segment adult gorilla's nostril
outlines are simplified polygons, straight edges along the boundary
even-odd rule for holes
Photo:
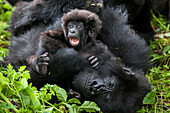
[[[93,86],[98,84],[98,81],[97,80],[93,80],[91,85]]]
[[[103,81],[99,79],[96,79],[91,82],[91,87],[90,85],[91,89],[90,87],[91,93],[93,95],[98,94],[99,91],[103,89],[104,85]]]

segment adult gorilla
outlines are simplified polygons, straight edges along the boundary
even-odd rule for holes
[[[11,24],[12,32],[14,35],[17,35],[23,33],[34,26],[43,25],[45,25],[41,27],[47,26],[53,23],[56,19],[56,18],[60,17],[65,13],[69,11],[76,8],[81,9],[88,9],[91,11],[97,12],[97,13],[101,10],[103,6],[103,1],[105,7],[116,7],[120,5],[125,5],[125,7],[128,11],[129,17],[128,23],[133,26],[132,27],[136,33],[137,33],[149,43],[149,42],[153,37],[154,32],[150,24],[150,10],[151,6],[149,0],[77,0],[79,1],[73,0],[71,2],[68,0],[50,0],[46,1],[44,0],[40,1],[38,0],[34,0],[34,1],[30,3],[24,2],[18,4],[15,11],[14,12],[12,18],[12,26]]]

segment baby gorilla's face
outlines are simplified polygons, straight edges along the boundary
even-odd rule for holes
[[[67,36],[68,41],[69,39],[69,44],[74,47],[81,47],[79,46],[83,45],[84,41],[82,41],[86,39],[86,35],[84,26],[82,22],[76,22],[70,21],[67,26],[68,31]]]

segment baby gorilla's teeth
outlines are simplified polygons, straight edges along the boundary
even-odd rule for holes
[[[69,38],[70,42],[71,45],[75,46],[79,44],[79,40],[75,38]]]

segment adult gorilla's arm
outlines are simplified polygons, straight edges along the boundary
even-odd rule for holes
[[[135,33],[130,27],[127,23],[128,16],[126,10],[123,14],[121,8],[114,10],[116,9],[110,8],[104,9],[101,15],[101,19],[103,23],[102,32],[100,37],[99,37],[101,41],[105,43],[116,57],[120,57],[125,65],[126,66],[134,67],[140,69],[141,69],[145,72],[147,71],[150,65],[149,62],[149,48],[146,44],[145,40],[140,37],[137,35]]]

